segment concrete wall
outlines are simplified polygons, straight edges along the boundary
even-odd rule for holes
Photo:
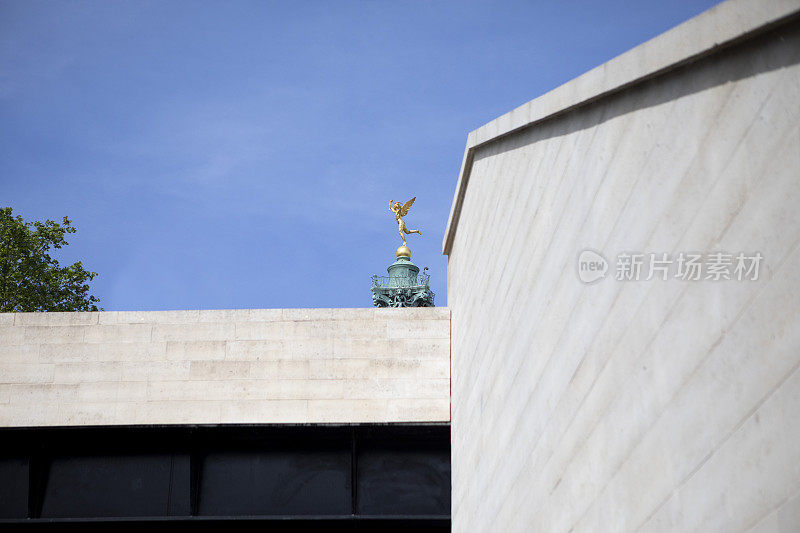
[[[445,422],[449,420],[449,311],[446,307],[421,309],[289,309],[200,311],[0,314],[0,426],[86,425],[105,424],[323,423],[334,422]]]
[[[800,214],[800,3],[736,1],[718,7],[470,134],[444,246],[448,255],[448,300],[452,315],[452,432],[454,531],[800,531]],[[616,281],[612,270],[607,278],[587,286],[577,278],[577,256],[585,247],[599,250],[613,263],[620,252],[762,252],[764,259],[758,281]]]

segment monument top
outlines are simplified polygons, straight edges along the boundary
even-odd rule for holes
[[[402,244],[396,251],[396,261],[387,268],[389,276],[372,276],[371,288],[373,300],[373,304],[377,307],[434,307],[434,294],[429,288],[429,276],[424,270],[421,275],[418,268],[411,260],[411,251],[407,245],[405,235],[415,233],[421,235],[420,230],[409,230],[402,218],[407,215],[416,198],[416,196],[403,204],[399,202],[390,201],[390,210],[394,215],[398,225],[398,232],[402,240]]]

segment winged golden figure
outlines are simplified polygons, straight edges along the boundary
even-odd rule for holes
[[[407,246],[405,235],[406,234],[416,233],[421,235],[420,230],[409,230],[402,219],[402,217],[407,215],[416,198],[415,197],[401,205],[400,202],[394,202],[390,200],[390,209],[394,214],[395,218],[398,223],[398,230],[404,246]]]

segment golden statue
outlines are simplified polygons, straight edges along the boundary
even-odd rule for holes
[[[417,233],[421,235],[420,230],[409,230],[402,219],[402,217],[407,215],[416,198],[416,196],[402,205],[398,202],[390,201],[390,209],[394,214],[395,218],[398,223],[398,228],[399,234],[403,242],[403,246],[407,247],[405,236],[405,234]]]

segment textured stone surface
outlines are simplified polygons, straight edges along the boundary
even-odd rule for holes
[[[440,422],[449,420],[449,310],[445,308],[418,309],[285,309],[198,311],[0,314],[0,426],[80,425],[109,424],[389,422]]]
[[[673,68],[687,61],[711,54],[748,36],[794,16],[800,6],[799,0],[728,0],[717,5],[700,15],[588,72],[540,97],[526,103],[470,133],[468,139],[443,241],[444,254],[449,254],[457,227],[472,168],[473,159],[477,148],[500,137],[538,123],[602,97],[627,89],[629,85]]]
[[[800,267],[800,105],[800,25],[796,20],[758,32],[764,14],[778,6],[784,14],[800,7],[797,2],[760,3],[737,1],[719,6],[690,24],[700,41],[717,42],[755,31],[751,38],[475,149],[448,262],[448,301],[452,314],[452,393],[453,515],[455,531],[796,531],[800,529],[800,284],[796,278]],[[598,249],[611,259],[621,252],[760,251],[765,257],[760,280],[751,282],[603,281],[588,286],[578,280],[576,257],[585,248]],[[695,38],[681,28],[625,55],[631,78],[650,74],[647,65],[678,37]],[[560,95],[584,91],[585,78],[560,89]],[[502,121],[478,130],[480,136],[509,127]]]

